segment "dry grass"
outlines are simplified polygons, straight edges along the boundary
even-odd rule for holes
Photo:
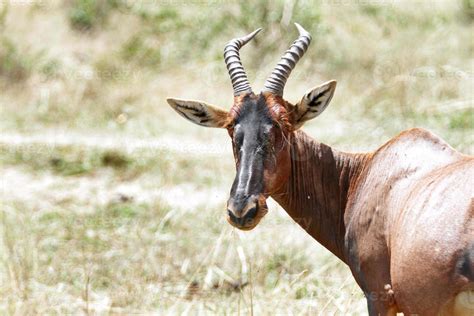
[[[226,132],[189,125],[171,111],[164,101],[167,96],[202,99],[226,107],[230,106],[231,91],[221,56],[222,45],[231,37],[262,25],[265,29],[256,42],[241,52],[256,91],[296,33],[288,22],[298,21],[314,33],[314,42],[285,88],[288,100],[296,101],[308,88],[329,79],[338,79],[338,88],[330,109],[304,129],[310,134],[339,149],[356,151],[373,149],[403,129],[416,126],[428,127],[464,153],[474,153],[472,9],[466,1],[261,1],[257,3],[230,1],[97,1],[47,1],[0,1],[0,166],[2,185],[0,202],[0,314],[119,314],[142,313],[175,314],[365,314],[365,301],[346,266],[310,238],[272,201],[269,214],[254,231],[243,233],[225,223],[224,206],[235,169]]]

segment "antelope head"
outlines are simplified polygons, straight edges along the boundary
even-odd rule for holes
[[[234,101],[229,111],[201,101],[196,101],[170,98],[166,99],[173,109],[186,119],[201,126],[209,127],[226,128],[231,139],[236,166],[236,176],[232,186],[227,204],[227,219],[230,224],[242,230],[252,230],[267,212],[266,199],[281,188],[288,179],[291,171],[290,144],[295,131],[307,121],[321,114],[329,103],[335,90],[336,81],[329,81],[306,92],[299,102],[294,105],[283,99],[283,91],[289,75],[310,44],[311,36],[303,27],[295,23],[300,35],[285,53],[265,83],[261,93],[256,94],[252,91],[247,76],[240,60],[239,49],[255,37],[261,28],[243,37],[231,40],[224,48],[224,57],[233,87]]]

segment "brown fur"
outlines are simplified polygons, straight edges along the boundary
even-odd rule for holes
[[[423,129],[413,129],[402,133],[372,153],[362,154],[343,153],[315,141],[303,132],[292,130],[291,113],[294,107],[279,97],[266,95],[267,104],[274,118],[283,128],[281,132],[286,144],[275,156],[277,169],[268,170],[265,179],[266,196],[271,196],[287,211],[290,216],[314,238],[349,266],[368,299],[370,315],[390,315],[400,310],[406,314],[433,315],[441,312],[454,313],[453,303],[458,293],[474,286],[472,282],[456,271],[456,263],[462,253],[474,240],[474,228],[472,196],[472,180],[474,176],[474,159],[457,152],[438,137]],[[263,215],[259,215],[254,227]]]
[[[306,103],[293,106],[280,97],[268,93],[264,95],[272,126],[267,123],[265,154],[260,156],[259,178],[252,183],[250,176],[245,183],[260,184],[257,189],[240,196],[238,210],[231,195],[228,204],[229,223],[241,229],[248,230],[254,228],[267,212],[266,200],[270,195],[287,211],[289,215],[315,239],[349,266],[356,280],[367,297],[370,315],[393,315],[397,312],[421,315],[474,315],[474,204],[473,200],[474,158],[460,154],[438,137],[423,129],[413,129],[403,132],[372,153],[360,154],[343,153],[316,141],[297,128],[302,125],[300,111],[310,114],[305,118],[310,119],[323,111],[333,94],[335,82],[331,81],[315,89],[327,88],[329,96],[317,90],[314,98],[305,96]],[[210,127],[226,127],[232,139],[237,170],[240,166],[234,138],[234,122],[241,112],[245,97],[258,98],[253,93],[236,97],[230,112],[196,101],[167,99],[171,106],[184,117],[197,124]],[[245,224],[236,219],[236,214],[245,219]],[[253,174],[250,168],[245,174]]]
[[[293,107],[289,104],[281,97],[268,93],[264,95],[266,100],[267,106],[271,114],[275,121],[280,127],[284,132],[288,132],[292,130],[291,117],[292,109]]]

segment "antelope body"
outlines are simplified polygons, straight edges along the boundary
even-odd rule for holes
[[[254,228],[267,212],[266,199],[272,197],[314,238],[349,266],[357,282],[365,294],[370,315],[392,315],[396,313],[427,315],[474,315],[474,207],[473,198],[474,158],[459,153],[438,137],[424,129],[413,129],[403,132],[372,153],[354,154],[341,152],[316,141],[299,129],[304,122],[317,116],[327,107],[334,93],[336,82],[330,81],[307,92],[297,104],[293,105],[282,98],[285,83],[291,71],[308,47],[312,36],[297,24],[300,36],[289,49],[268,79],[262,92],[257,95],[252,92],[239,57],[239,49],[254,37],[260,30],[228,42],[224,56],[234,89],[234,104],[229,111],[198,101],[168,99],[169,104],[182,116],[202,126],[226,128],[232,140],[237,172],[227,205],[227,218],[230,224],[240,229],[247,230]]]

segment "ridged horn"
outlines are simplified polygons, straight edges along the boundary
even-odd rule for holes
[[[264,85],[263,92],[269,92],[278,96],[283,96],[283,91],[287,80],[291,72],[294,68],[296,64],[306,51],[311,41],[311,36],[302,26],[297,23],[294,23],[299,32],[299,37],[293,43],[287,51],[282,56],[280,61],[266,81]]]
[[[224,49],[224,59],[229,73],[233,88],[234,92],[234,97],[244,93],[252,92],[247,76],[241,62],[239,52],[240,48],[246,44],[258,34],[261,30],[261,27],[253,32],[245,36],[238,38],[233,39],[227,43]]]

